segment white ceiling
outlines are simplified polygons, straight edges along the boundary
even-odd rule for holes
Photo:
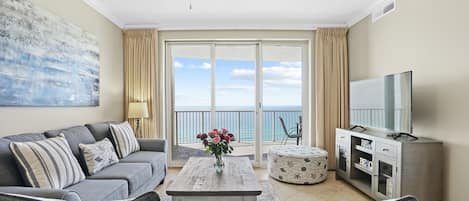
[[[143,28],[156,27],[162,29],[313,29],[320,26],[350,26],[369,14],[370,7],[380,0],[83,0],[117,25],[122,28]],[[192,10],[188,9],[190,4],[192,4]]]

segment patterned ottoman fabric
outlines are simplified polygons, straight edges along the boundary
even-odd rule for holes
[[[327,179],[328,163],[328,153],[324,150],[313,147],[290,145],[282,145],[280,146],[275,146],[270,148],[268,156],[268,165],[269,175],[273,178],[280,181],[297,184],[313,184],[321,182]]]

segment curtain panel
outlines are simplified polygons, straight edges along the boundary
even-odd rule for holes
[[[316,31],[315,48],[315,79],[316,115],[316,146],[325,149],[329,154],[329,169],[336,169],[335,152],[335,128],[347,128],[349,123],[349,100],[348,96],[349,84],[348,54],[347,39],[347,28],[321,28]]]
[[[134,128],[136,128],[136,119],[128,119],[128,111],[129,103],[134,102],[146,102],[148,106],[149,117],[140,122],[140,132],[136,132],[137,138],[161,138],[163,137],[158,131],[161,114],[160,110],[158,97],[160,97],[160,92],[158,79],[159,75],[158,60],[158,31],[154,29],[140,29],[136,30],[128,30],[124,31],[124,53],[125,99],[125,117]]]

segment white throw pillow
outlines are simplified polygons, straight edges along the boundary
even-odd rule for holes
[[[108,138],[106,138],[93,144],[79,144],[80,150],[83,158],[86,164],[89,176],[98,172],[104,168],[113,164],[117,163],[119,160],[112,144]]]
[[[60,136],[44,140],[29,142],[14,142],[10,143],[10,149],[20,168],[23,176],[32,187],[51,189],[62,189],[68,186],[79,182],[85,179],[85,176],[77,160],[72,153],[68,143],[63,134],[58,135]]]
[[[138,142],[132,129],[132,128],[128,122],[123,122],[125,123],[117,124],[110,124],[111,130],[112,135],[116,146],[117,153],[120,158],[123,158],[129,155],[129,154],[140,150],[140,147]]]

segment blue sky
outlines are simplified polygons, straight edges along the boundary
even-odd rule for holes
[[[254,106],[255,90],[255,61],[227,60],[217,60],[215,72],[216,74],[216,105],[221,107],[232,106],[240,107],[249,106]],[[175,101],[176,107],[187,106],[191,107],[198,106],[210,106],[210,87],[211,67],[209,59],[200,59],[176,57],[174,61],[175,71]],[[264,61],[264,65],[263,69],[264,79],[263,83],[264,87],[264,94],[263,98],[264,106],[301,106],[301,62],[274,62]]]

